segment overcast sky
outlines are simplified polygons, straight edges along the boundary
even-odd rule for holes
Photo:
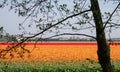
[[[28,21],[24,23],[25,28],[26,27],[25,31],[21,30],[19,30],[19,23],[23,22],[24,20],[24,18],[22,17],[18,17],[18,15],[13,12],[15,11],[10,11],[9,12],[8,7],[4,7],[6,8],[1,9],[3,8],[0,9],[0,26],[3,26],[5,31],[10,34],[15,34],[13,35],[18,34],[20,34],[26,31],[27,32],[37,33],[38,31],[36,28],[36,26],[31,26],[33,27],[29,28],[27,26],[29,22]],[[113,4],[112,2],[108,2],[108,4],[105,3],[101,0],[100,5],[101,8],[104,13],[104,11],[108,11],[112,12],[116,6],[118,4]],[[120,37],[120,32],[119,34],[120,29],[113,31],[111,34],[112,37],[118,37],[116,38]],[[85,32],[86,31],[82,32],[85,33]],[[95,34],[94,32],[93,34]]]

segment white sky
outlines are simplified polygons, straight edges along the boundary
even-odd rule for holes
[[[7,33],[12,34],[19,34],[23,32],[22,29],[20,32],[18,25],[19,27],[19,23],[23,22],[24,18],[22,17],[18,17],[18,15],[13,12],[15,11],[9,11],[7,7],[3,9],[0,9],[0,26],[3,26],[4,27],[4,31],[5,29]],[[103,12],[104,11],[111,11],[109,12],[113,11],[117,4],[112,4],[112,2],[107,3],[109,4],[103,4],[105,3],[101,1],[103,0],[101,0],[100,5],[100,6]],[[28,28],[27,25],[29,22],[25,22],[24,26],[26,27],[26,31],[28,32],[37,33],[38,29],[37,31],[36,26],[32,26],[31,28]],[[119,34],[120,29],[116,30],[111,33],[111,37],[115,38],[115,37],[119,38],[118,37],[120,38],[120,32]],[[85,33],[84,31],[83,33]],[[94,32],[93,34],[95,34]]]

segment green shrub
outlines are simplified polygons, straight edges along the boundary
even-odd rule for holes
[[[25,62],[21,63],[17,62],[16,63],[10,62],[6,62],[8,63],[4,62],[1,62],[0,65],[0,72],[102,72],[102,70],[100,66],[97,62],[92,63],[88,62],[69,62],[65,61],[67,62],[47,62],[49,63],[41,62],[36,62],[38,63],[32,62]],[[115,72],[120,72],[120,63],[113,63],[114,65]]]

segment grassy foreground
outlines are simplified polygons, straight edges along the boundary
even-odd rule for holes
[[[100,66],[97,62],[92,62],[88,61],[80,62],[64,61],[56,62],[34,62],[30,61],[32,62],[0,62],[0,72],[102,72],[102,70]],[[115,72],[120,72],[120,61],[116,62],[118,61],[114,62],[113,61]]]

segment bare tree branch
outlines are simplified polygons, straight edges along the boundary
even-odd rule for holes
[[[107,23],[111,25],[106,27],[119,27],[120,25],[120,24],[118,24],[113,22],[109,22]]]
[[[112,17],[114,13],[115,13],[118,8],[120,4],[120,1],[119,3],[112,13],[109,18],[106,22],[103,28],[103,31],[105,29],[108,23]]]
[[[92,11],[90,10],[87,10],[83,11],[79,13],[71,15],[56,23],[45,29],[39,33],[36,34],[32,36],[26,38],[27,41],[29,38],[33,38],[45,32],[53,27],[56,27],[54,26],[58,25],[63,22],[73,17],[77,16],[86,12]]]
[[[41,34],[42,34],[48,30],[56,26],[57,25],[58,25],[63,22],[73,17],[83,14],[83,13],[91,11],[92,10],[87,10],[83,11],[79,13],[71,15],[65,18],[60,21],[59,21],[56,23],[47,28],[40,32],[32,36],[26,37],[25,39],[18,43],[13,46],[11,46],[8,48],[1,50],[0,52],[1,56],[4,51],[4,56],[9,52],[14,49],[18,48],[20,46],[26,41],[31,38],[33,38]],[[81,35],[94,38],[94,39],[96,38],[88,35],[82,34],[75,34],[77,35]],[[74,34],[64,33],[67,35],[76,35]],[[60,34],[63,35],[65,34]],[[26,48],[25,50],[27,51]]]
[[[56,35],[46,38],[43,39],[49,39],[55,37],[66,35],[73,35],[84,36],[92,38],[96,40],[96,37],[89,35],[85,34],[73,33],[64,33]]]

